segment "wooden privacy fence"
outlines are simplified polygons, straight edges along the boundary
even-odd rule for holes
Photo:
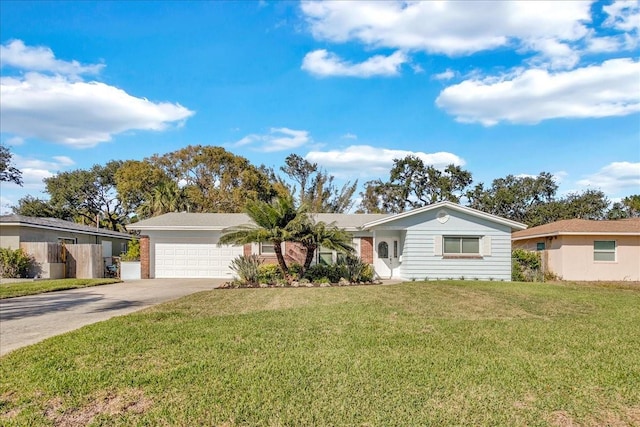
[[[100,278],[104,277],[104,262],[102,254],[102,246],[98,244],[67,244],[43,242],[23,242],[20,245],[24,252],[32,256],[35,262],[30,272],[31,277],[49,278],[53,279],[62,278]]]

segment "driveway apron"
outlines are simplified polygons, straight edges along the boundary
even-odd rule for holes
[[[41,341],[49,337],[77,329],[83,326],[108,319],[112,317],[126,314],[167,301],[197,292],[214,289],[224,283],[225,279],[152,279],[124,282],[115,284],[68,290],[0,300],[0,356],[15,349]]]

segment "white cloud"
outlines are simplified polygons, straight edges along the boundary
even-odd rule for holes
[[[638,1],[618,0],[611,4],[603,7],[603,10],[608,16],[603,25],[615,28],[622,31],[631,32],[640,32],[640,4]]]
[[[4,215],[12,213],[11,212],[10,207],[14,204],[11,200],[0,195],[0,215]]]
[[[586,51],[595,53],[610,52],[615,52],[624,49],[624,38],[613,36],[606,36],[604,37],[591,37],[587,38],[586,43]]]
[[[444,152],[429,153],[373,147],[368,145],[352,145],[345,148],[326,151],[311,151],[304,157],[309,161],[320,165],[337,176],[348,177],[387,177],[395,159],[400,159],[410,155],[418,156],[427,165],[432,165],[438,168],[443,168],[450,164],[461,165],[465,164],[464,160],[455,154]]]
[[[45,187],[43,183],[43,179],[51,177],[70,166],[76,164],[72,159],[66,156],[53,156],[52,161],[46,160],[42,160],[31,157],[23,157],[14,153],[13,160],[15,165],[22,173],[22,177],[24,182],[23,187],[25,189],[43,191]],[[3,183],[11,187],[19,188],[16,184]]]
[[[356,140],[358,138],[357,135],[349,132],[341,136],[342,139],[351,139]]]
[[[233,145],[237,146],[256,145],[259,151],[270,152],[289,150],[299,147],[311,141],[308,131],[302,130],[295,130],[284,127],[279,128],[270,128],[269,133],[261,135],[259,134],[251,134],[244,137]]]
[[[614,162],[607,165],[602,168],[597,172],[577,182],[581,186],[599,189],[607,193],[616,194],[625,190],[628,190],[636,195],[640,189],[640,163],[635,163],[624,161],[622,162]]]
[[[6,45],[2,45],[2,63],[29,71],[17,77],[0,77],[0,104],[2,111],[0,126],[3,132],[21,138],[37,138],[80,148],[91,147],[103,142],[110,141],[113,135],[132,130],[165,130],[172,124],[180,125],[195,113],[180,105],[166,102],[154,102],[130,95],[123,90],[100,82],[84,82],[77,75],[84,73],[98,72],[103,65],[81,65],[75,61],[69,62],[57,60],[50,49],[42,47],[29,47],[19,40],[15,40]]]
[[[435,74],[431,77],[436,80],[449,80],[455,77],[455,72],[449,69],[448,69],[443,72],[436,74]]]
[[[577,65],[580,59],[580,54],[567,44],[552,38],[542,38],[533,40],[527,41],[527,47],[531,50],[539,52],[530,62],[536,65],[546,66],[551,69],[570,69]]]
[[[592,118],[628,115],[640,111],[640,62],[627,58],[606,61],[601,64],[553,74],[541,69],[520,70],[514,75],[467,80],[444,89],[436,100],[436,104],[461,122],[477,122],[490,126],[502,121],[534,124],[546,119],[561,118]]]
[[[55,162],[59,165],[64,166],[70,166],[75,164],[75,162],[70,158],[66,156],[53,156],[53,159],[57,161]]]
[[[424,1],[420,2],[390,1],[321,2],[305,1],[301,6],[314,38],[336,42],[358,41],[369,47],[382,47],[440,53],[452,56],[469,54],[504,46],[520,45],[526,46],[530,40],[551,39],[570,41],[578,40],[587,34],[585,23],[590,21],[590,11],[591,1],[572,1],[568,2],[548,1],[507,1],[497,2],[475,1],[470,2],[450,1]]]
[[[195,113],[180,105],[169,103],[156,103],[129,95],[124,90],[98,82],[73,82],[62,76],[48,76],[37,73],[28,73],[22,78],[4,77],[0,79],[0,95],[2,110],[0,125],[2,131],[28,138],[32,137],[80,148],[91,147],[110,140],[113,135],[131,130],[164,130],[173,122],[181,123]]]
[[[18,146],[23,144],[24,143],[24,139],[23,138],[14,136],[9,138],[5,141],[4,142],[5,145],[10,146]]]
[[[44,71],[71,76],[77,76],[81,74],[97,74],[104,66],[104,64],[83,65],[76,61],[65,61],[56,59],[54,53],[50,48],[42,46],[33,47],[27,46],[20,40],[13,40],[4,45],[0,45],[0,51],[1,65],[22,69],[36,71]]]
[[[301,67],[302,69],[320,77],[337,76],[362,77],[363,78],[377,76],[393,76],[398,75],[402,64],[406,63],[408,59],[403,52],[397,51],[388,56],[380,55],[375,55],[363,62],[354,64],[343,60],[336,55],[324,49],[320,49],[306,54]]]

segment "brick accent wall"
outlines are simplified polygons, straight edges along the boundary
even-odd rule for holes
[[[284,253],[285,255],[285,260],[289,266],[293,262],[303,264],[305,260],[306,255],[306,251],[303,246],[298,243],[292,242],[285,242],[285,249]]]
[[[373,264],[373,237],[361,237],[360,252],[361,250],[360,256],[363,262],[370,264]]]
[[[149,236],[140,236],[140,257],[141,279],[150,279],[150,243]]]
[[[252,255],[252,244],[245,244],[243,247],[243,252],[244,256],[248,256]]]

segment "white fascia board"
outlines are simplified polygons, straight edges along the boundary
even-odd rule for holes
[[[389,217],[367,223],[362,228],[367,229],[374,227],[390,222],[432,210],[443,208],[445,207],[460,212],[485,219],[489,221],[509,226],[511,229],[522,230],[526,229],[528,225],[514,221],[480,211],[472,208],[466,207],[446,201],[444,201],[398,214]]]

